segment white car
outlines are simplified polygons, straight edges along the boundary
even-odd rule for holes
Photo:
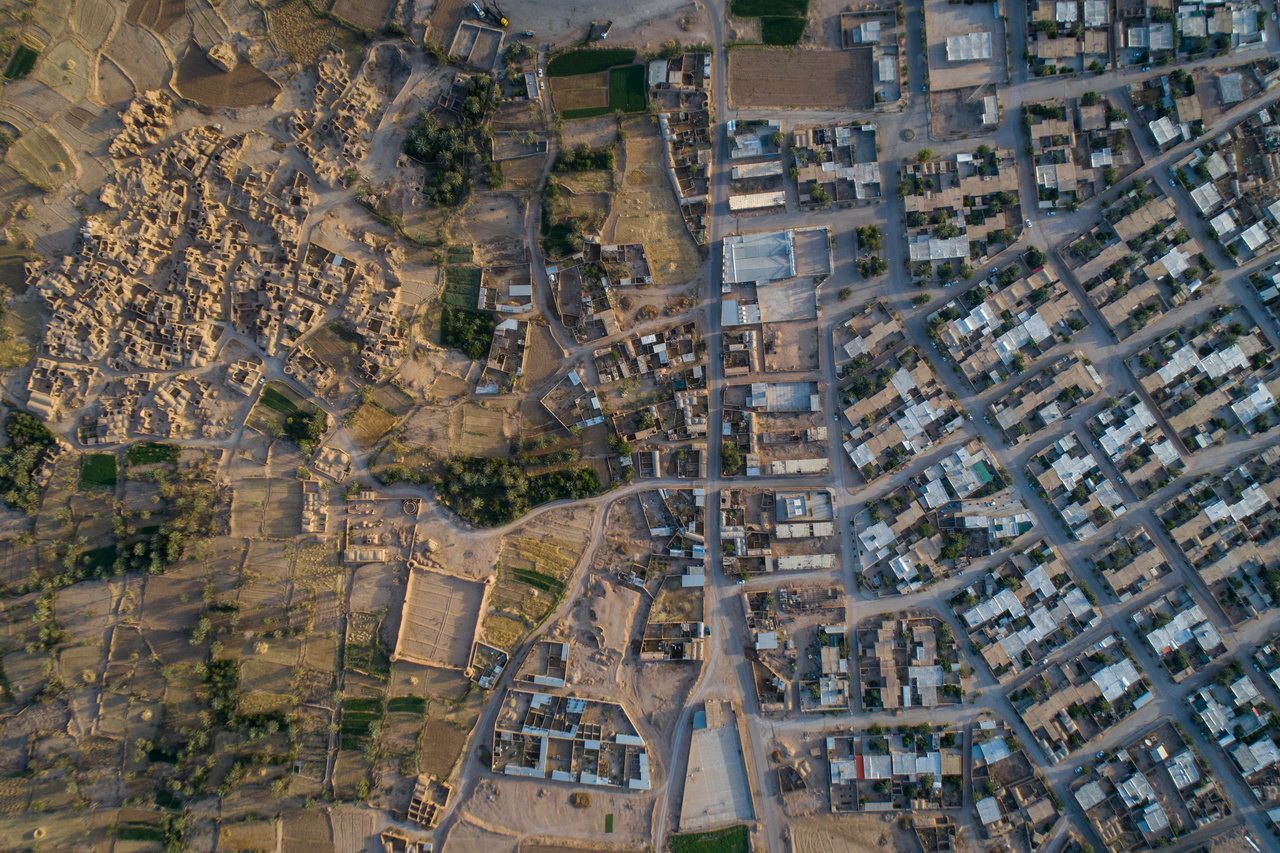
[[[537,67],[537,76],[540,80],[543,76],[543,69],[539,67],[538,69]]]
[[[1029,218],[1025,220],[1026,226],[1028,228],[1032,227],[1032,222]]]

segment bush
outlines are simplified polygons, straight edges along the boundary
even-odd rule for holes
[[[589,793],[580,791],[572,793],[569,799],[569,804],[575,808],[582,809],[590,807],[592,801]]]

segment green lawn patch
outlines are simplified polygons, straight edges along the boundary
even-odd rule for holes
[[[604,830],[606,834],[610,834],[613,832],[614,818],[614,814],[606,814],[604,824],[605,828]]]
[[[731,10],[734,15],[740,17],[754,17],[781,16],[806,18],[809,0],[734,0]]]
[[[747,826],[736,826],[712,832],[674,835],[669,838],[669,853],[750,853],[749,832]]]
[[[130,445],[126,452],[126,464],[139,466],[160,463],[166,463],[177,466],[180,455],[180,449],[177,445],[145,441]]]
[[[646,107],[646,87],[647,83],[644,65],[634,65],[612,68],[609,74],[609,105],[611,109],[628,113],[643,112]]]
[[[115,487],[117,480],[117,462],[115,454],[107,453],[95,453],[82,456],[81,485]]]
[[[440,323],[440,345],[458,350],[474,360],[478,360],[487,356],[491,345],[496,322],[493,316],[487,312],[469,309],[453,308],[447,305],[442,305]]]
[[[391,698],[387,704],[387,711],[390,713],[407,713],[420,714],[425,713],[426,705],[426,701],[423,697],[409,696]]]
[[[38,51],[24,44],[17,48],[5,73],[5,77],[9,79],[18,79],[26,77],[32,69],[39,55]]]
[[[451,245],[446,250],[446,259],[449,264],[468,264],[472,262],[474,253],[472,247],[468,246],[455,246]]]
[[[546,74],[550,77],[564,77],[601,72],[618,65],[628,64],[634,61],[636,51],[631,48],[607,48],[603,49],[586,49],[571,51],[552,58],[547,65]]]
[[[767,45],[784,46],[797,44],[804,35],[807,22],[804,18],[766,16],[761,18],[761,38],[763,43]]]

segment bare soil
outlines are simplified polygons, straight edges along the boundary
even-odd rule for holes
[[[803,51],[760,48],[740,48],[729,52],[729,92],[731,105],[735,108],[759,107],[825,109],[870,109],[874,104],[872,56],[870,48],[844,51]]]
[[[242,107],[265,104],[273,100],[280,91],[280,86],[268,76],[250,63],[241,60],[232,72],[225,72],[209,60],[201,48],[192,43],[178,67],[175,79],[175,88],[183,97],[213,107]]]

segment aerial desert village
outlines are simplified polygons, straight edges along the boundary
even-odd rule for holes
[[[1280,30],[1274,0],[650,0],[575,0],[25,0],[0,6],[0,850],[111,853],[589,853],[1135,853],[1280,851]]]

